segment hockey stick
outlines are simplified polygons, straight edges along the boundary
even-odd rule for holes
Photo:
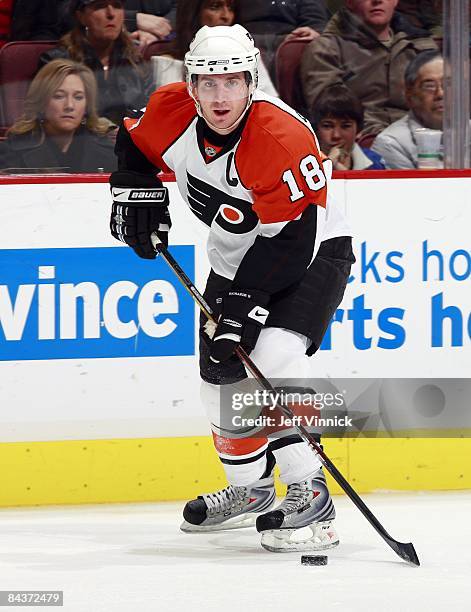
[[[420,562],[412,543],[402,543],[392,538],[344,477],[324,452],[320,445],[301,423],[295,426],[301,437],[318,456],[322,464],[369,522],[384,540],[396,553],[400,557],[411,564],[419,566]],[[158,254],[160,254],[179,279],[185,288],[191,295],[201,310],[209,320],[216,324],[212,310],[195,286],[154,232],[151,236],[152,243]],[[262,388],[267,390],[275,400],[278,396],[275,389],[260,371],[244,349],[240,346],[236,349],[236,353],[242,362]],[[282,404],[277,401],[276,406],[285,417],[293,420],[294,414],[289,407]]]

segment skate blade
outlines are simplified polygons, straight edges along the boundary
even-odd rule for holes
[[[262,532],[261,541],[262,547],[268,551],[277,553],[294,552],[324,551],[335,547],[339,545],[339,539],[334,528],[330,526],[327,533],[320,523],[314,527],[310,526],[297,529],[287,529],[269,530]]]
[[[254,527],[257,515],[257,514],[243,516],[232,518],[218,524],[206,525],[194,525],[184,520],[180,526],[180,530],[186,533],[208,533],[231,530],[234,529],[240,529]]]

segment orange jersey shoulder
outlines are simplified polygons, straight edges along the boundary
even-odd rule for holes
[[[156,90],[151,96],[144,113],[139,119],[125,118],[124,123],[134,143],[155,166],[165,171],[171,171],[174,169],[168,167],[163,160],[164,153],[186,129],[197,115],[194,102],[189,95],[185,83],[172,83]]]
[[[326,178],[323,171],[322,158],[315,136],[308,126],[299,118],[272,102],[263,100],[254,102],[237,151],[235,161],[239,177],[246,188],[252,190],[254,197],[254,208],[262,222],[268,223],[296,218],[309,204],[326,206]]]

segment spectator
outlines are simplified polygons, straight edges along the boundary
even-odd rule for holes
[[[339,10],[329,22],[323,34],[307,46],[302,59],[301,72],[307,106],[312,109],[321,92],[327,87],[338,83],[352,90],[362,101],[365,111],[365,124],[362,134],[376,134],[406,113],[407,107],[403,89],[404,68],[421,50],[436,49],[436,43],[424,31],[411,26],[402,16],[393,13],[398,0],[346,0],[346,7]]]
[[[430,51],[425,51],[415,57],[407,67],[405,75],[405,91],[409,112],[402,118],[392,124],[378,135],[371,148],[383,157],[387,168],[406,169],[417,168],[417,147],[414,130],[425,127],[437,130],[442,130],[444,103],[443,80],[444,67],[443,60],[438,52]]]
[[[399,0],[397,8],[397,11],[405,16],[409,21],[413,25],[426,30],[432,35],[439,35],[441,31],[442,15],[442,0]]]
[[[411,24],[415,26],[429,31],[430,34],[435,36],[440,34],[442,18],[442,0],[399,0],[397,7],[397,11],[406,17]],[[344,6],[344,0],[326,0],[327,7],[332,14]]]
[[[56,4],[55,0],[10,0],[0,2],[0,48],[7,42],[21,40],[55,40],[58,38],[57,15]]]
[[[125,19],[125,24],[133,39],[142,47],[156,40],[162,40],[167,38],[170,34],[172,30],[172,25],[169,20],[174,12],[175,0],[126,0]],[[75,0],[58,0],[59,8],[59,18],[61,35],[65,34],[75,27],[71,10]]]
[[[329,19],[329,12],[326,7],[324,0],[274,0],[270,2],[266,0],[238,0],[237,22],[244,26],[254,37],[258,48],[262,50],[271,74],[274,70],[274,59],[277,48],[285,39],[297,37],[310,41],[317,37],[323,30]]]
[[[238,6],[238,0],[179,0],[177,5],[176,24],[176,38],[169,52],[173,59],[170,63],[166,57],[155,59],[157,70],[155,77],[155,85],[157,86],[184,79],[183,72],[183,59],[195,34],[202,26],[207,25],[211,27],[222,25],[229,26],[234,24]],[[278,95],[262,59],[259,60],[259,89],[272,96]]]
[[[176,30],[175,49],[174,56],[183,61],[185,55],[189,48],[190,43],[198,29],[204,25],[212,26],[222,25],[229,26],[235,22],[235,0],[178,0],[176,16]]]
[[[332,161],[334,170],[376,170],[385,168],[384,162],[378,154],[367,148],[360,147],[355,141],[357,135],[363,127],[364,115],[363,107],[359,99],[347,89],[342,86],[335,85],[324,90],[317,100],[311,119],[322,150]]]
[[[52,168],[70,172],[82,172],[113,171],[117,167],[112,143],[106,135],[110,122],[97,116],[95,104],[96,100],[96,84],[92,71],[85,66],[68,60],[57,59],[51,62],[40,70],[31,83],[25,102],[23,115],[8,131],[6,141],[2,143],[0,153],[0,164],[2,168],[43,169]]]
[[[148,65],[143,62],[140,54],[124,25],[124,8],[122,0],[74,0],[73,11],[75,22],[74,28],[60,40],[59,46],[42,54],[39,65],[43,65],[52,59],[67,58],[86,64],[94,72],[98,88],[98,114],[107,117],[117,125],[128,111],[144,107],[152,90],[152,75]]]
[[[264,0],[239,0],[238,19],[254,36],[273,33],[282,37],[305,37],[312,40],[322,32],[328,20],[329,13],[323,0],[288,0],[268,2]]]

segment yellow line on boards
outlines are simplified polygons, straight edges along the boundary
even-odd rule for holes
[[[216,456],[211,437],[189,437],[185,438],[133,439],[0,443],[0,506],[9,506],[183,500],[191,499],[202,493],[226,487],[223,469]],[[359,493],[381,490],[411,491],[416,490],[448,490],[471,489],[471,438],[405,438],[391,438],[323,439],[324,448],[331,459]],[[342,493],[337,484],[329,478],[332,493]],[[277,484],[278,493],[282,493],[283,487]]]

